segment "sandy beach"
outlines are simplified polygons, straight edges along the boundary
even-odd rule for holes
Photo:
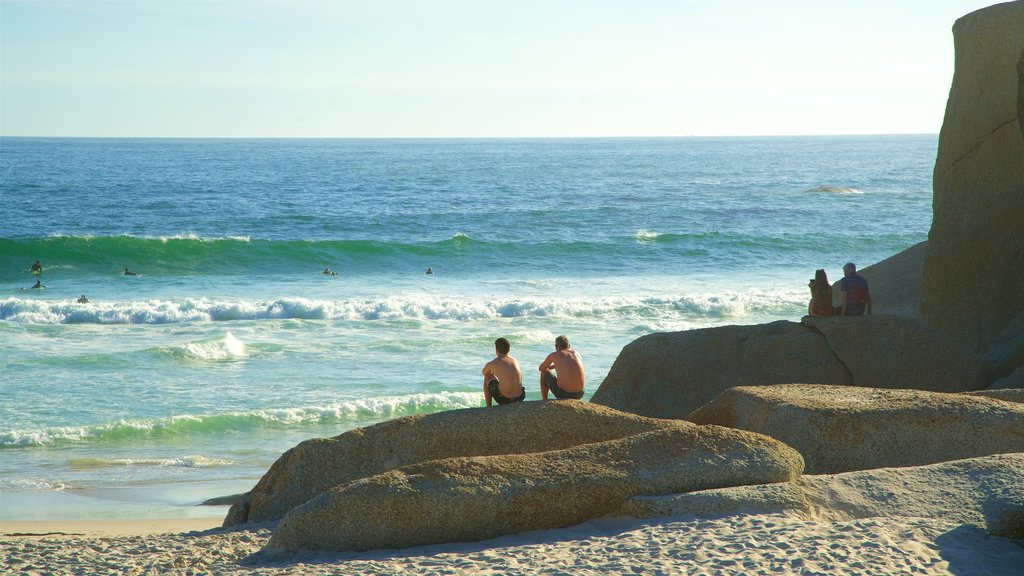
[[[311,574],[628,574],[898,574],[1017,575],[1024,560],[1024,547],[1018,542],[985,534],[980,529],[940,520],[908,517],[863,519],[843,522],[813,522],[790,514],[740,514],[711,518],[681,517],[649,521],[608,517],[565,529],[530,532],[486,541],[354,554],[320,553],[302,556],[285,563],[264,561],[255,553],[270,539],[270,529],[232,531],[209,527],[203,519],[161,521],[5,522],[0,543],[0,562],[13,573],[28,574]],[[11,532],[31,532],[44,535],[12,535]]]

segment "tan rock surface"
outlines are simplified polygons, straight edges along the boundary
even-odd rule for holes
[[[793,511],[813,520],[840,521],[864,518],[891,517],[937,518],[979,527],[1001,537],[1024,539],[1024,453],[987,456],[914,467],[886,468],[829,475],[806,475],[790,483],[716,489],[683,494],[633,498],[624,503],[622,513],[644,518],[690,515],[717,515],[743,511],[754,514]]]
[[[690,414],[688,419],[699,424],[716,424],[765,434],[788,444],[803,454],[808,475],[898,466],[913,466],[1000,453],[1024,452],[1024,405],[987,397],[911,390],[897,390],[834,386],[791,384],[766,387],[739,387],[726,391],[713,401]]]
[[[933,221],[924,268],[921,310],[923,320],[963,342],[971,349],[982,352],[1015,316],[1024,310],[1024,198],[1024,1],[993,5],[960,18],[953,27],[955,58],[954,75],[942,127],[934,175]]]
[[[244,503],[232,507],[225,520],[224,526],[278,520],[290,510],[336,485],[415,463],[458,456],[473,456],[544,451],[617,438],[664,427],[667,423],[579,401],[529,402],[489,408],[473,408],[399,418],[368,427],[353,430],[332,438],[306,440],[284,453],[249,493]]]
[[[729,388],[799,382],[889,388],[911,387],[935,391],[956,392],[983,388],[988,382],[985,366],[976,355],[920,322],[893,316],[879,315],[853,318],[805,318],[802,324],[783,321],[753,326],[729,326],[644,336],[625,346],[591,401],[617,409],[657,418],[682,418]]]
[[[919,322],[893,316],[877,315],[872,316],[839,318],[803,318],[802,323],[821,333],[826,339],[831,350],[853,376],[853,385],[863,387],[888,388],[910,388],[941,392],[957,392],[980,389],[988,384],[987,369],[981,358],[954,341]]]
[[[920,319],[920,296],[924,263],[927,252],[928,244],[926,240],[875,264],[859,269],[858,273],[868,281],[873,301],[873,313],[904,317],[916,320]],[[838,305],[840,296],[839,282],[833,284],[834,301]]]
[[[621,410],[658,418],[684,418],[693,410],[715,398],[722,391],[739,385],[763,385],[796,382],[851,384],[854,379],[831,351],[825,339],[815,331],[793,322],[781,321],[757,326],[727,326],[679,332],[650,334],[634,341],[623,348],[602,384],[592,397],[592,402]]]
[[[279,524],[265,551],[269,555],[286,555],[304,549],[359,550],[406,547],[425,544],[479,540],[523,531],[570,526],[620,508],[625,499],[635,495],[683,492],[713,487],[790,481],[799,475],[803,465],[798,453],[781,443],[760,435],[713,426],[700,427],[681,421],[672,421],[664,428],[617,439],[541,453],[457,458],[415,464],[338,486],[290,512]]]

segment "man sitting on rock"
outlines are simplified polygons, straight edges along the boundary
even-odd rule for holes
[[[555,341],[556,351],[548,355],[539,367],[541,373],[540,384],[543,401],[547,400],[549,389],[557,399],[579,399],[583,396],[585,383],[585,371],[580,354],[576,351],[571,349],[568,338],[561,334]]]
[[[522,385],[522,372],[518,361],[509,354],[510,344],[506,338],[498,338],[495,342],[496,357],[483,366],[484,384],[483,388],[485,400],[488,407],[492,406],[492,400],[500,404],[508,404],[523,401],[525,397],[525,390]]]
[[[856,273],[856,265],[852,262],[848,262],[843,266],[844,276],[840,281],[841,301],[838,313],[841,317],[850,316],[871,315],[872,311],[872,301],[867,280]]]

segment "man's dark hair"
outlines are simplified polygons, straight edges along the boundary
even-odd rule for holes
[[[502,337],[495,340],[495,347],[497,352],[504,354],[508,354],[510,350],[510,344],[508,340]]]
[[[567,336],[563,335],[559,335],[561,336],[556,337],[555,341],[556,349],[561,350],[568,349],[570,345]]]

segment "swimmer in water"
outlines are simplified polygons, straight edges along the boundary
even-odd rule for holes
[[[432,275],[433,273],[432,267],[428,267],[427,271],[426,272],[427,275]]]
[[[89,301],[85,294],[83,294],[78,300],[77,298],[77,303],[82,303],[80,304],[89,303]]]

